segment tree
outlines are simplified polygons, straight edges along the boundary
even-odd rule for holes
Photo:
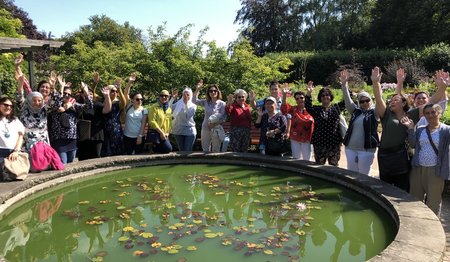
[[[371,43],[373,43],[373,47],[386,48],[411,47],[418,47],[443,41],[449,42],[450,36],[450,2],[446,0],[412,0],[408,1],[394,0],[378,0],[372,14],[373,21],[370,28]]]
[[[10,12],[13,18],[17,18],[21,21],[22,25],[18,33],[25,35],[27,39],[37,39],[39,40],[46,39],[46,35],[41,32],[38,31],[32,20],[28,17],[28,13],[23,10],[15,5],[13,0],[0,0],[0,9],[3,8]]]

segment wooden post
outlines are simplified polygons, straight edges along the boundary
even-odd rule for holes
[[[29,70],[29,81],[31,89],[34,90],[35,86],[34,69],[33,53],[32,51],[28,51],[27,54],[27,58]]]

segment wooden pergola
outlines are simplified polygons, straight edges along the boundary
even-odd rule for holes
[[[28,61],[29,69],[29,81],[31,86],[33,87],[35,86],[34,71],[34,67],[33,52],[38,51],[47,50],[51,50],[60,48],[66,42],[47,40],[39,40],[25,39],[4,37],[0,37],[0,53],[8,53],[19,52],[27,54],[26,59]]]

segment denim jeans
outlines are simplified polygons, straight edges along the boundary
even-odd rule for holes
[[[188,135],[190,136],[184,135],[175,135],[175,139],[177,143],[179,151],[192,151],[193,147],[196,137],[195,135]]]
[[[61,160],[63,164],[72,163],[75,157],[77,149],[74,150],[65,152],[58,152],[58,156],[59,155]]]

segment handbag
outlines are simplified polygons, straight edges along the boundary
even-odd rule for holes
[[[159,144],[160,142],[160,134],[154,129],[149,129],[147,133],[146,141],[155,144]]]
[[[30,169],[30,165],[28,153],[22,152],[18,152],[18,157],[16,160],[12,161],[7,158],[4,159],[4,164],[5,170],[9,179],[15,180],[16,179],[22,180],[26,178],[28,173]]]
[[[274,138],[269,138],[267,139],[267,143],[265,147],[265,151],[267,155],[280,155],[285,153],[289,151],[288,145],[287,141],[284,136],[278,136]]]
[[[91,121],[89,120],[82,119],[78,119],[77,127],[78,133],[79,141],[83,141],[88,140],[91,138]]]
[[[393,176],[398,175],[407,174],[411,168],[410,160],[407,149],[406,149],[403,144],[401,149],[394,151],[388,151],[379,149],[378,154],[379,172],[381,174]]]

